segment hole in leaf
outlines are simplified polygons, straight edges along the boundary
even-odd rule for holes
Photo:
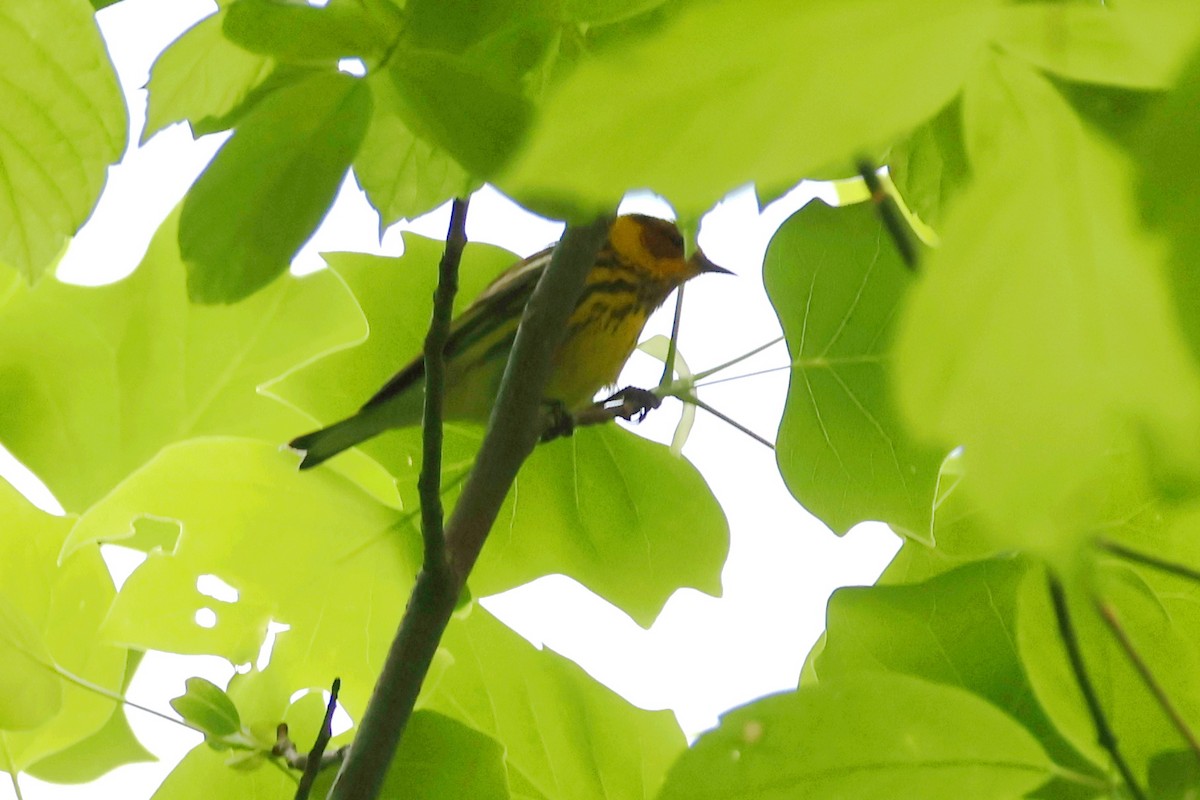
[[[211,629],[215,627],[217,622],[217,618],[216,613],[211,609],[206,607],[197,610],[194,616],[194,620],[197,625],[202,628]]]
[[[362,77],[366,75],[366,68],[364,62],[359,58],[353,57],[349,57],[338,60],[338,67],[339,71],[358,77]]]
[[[239,598],[239,591],[214,574],[206,574],[198,577],[196,581],[196,588],[201,594],[226,603],[236,603]]]
[[[267,627],[267,632],[255,663],[255,668],[261,672],[269,665],[277,635],[290,630],[290,625],[270,620]],[[303,690],[292,696],[291,701],[295,702],[297,696],[303,695]]]

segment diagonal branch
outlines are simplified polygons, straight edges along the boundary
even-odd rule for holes
[[[445,563],[422,569],[353,744],[330,793],[330,800],[370,800],[378,794],[443,633],[465,583],[520,466],[537,443],[542,400],[551,369],[550,356],[564,335],[566,324],[608,230],[609,220],[605,218],[584,226],[570,226],[559,243],[524,312],[487,429],[473,469],[445,527]]]

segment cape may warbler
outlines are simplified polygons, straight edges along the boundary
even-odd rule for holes
[[[686,259],[683,238],[674,223],[642,214],[616,217],[587,277],[584,288],[568,322],[564,340],[554,353],[546,397],[571,412],[589,404],[597,391],[614,382],[637,343],[648,316],[680,285],[703,272],[726,272],[698,251]],[[519,262],[497,277],[464,312],[453,320],[446,353],[445,419],[487,421],[526,301],[550,259],[552,247]],[[424,363],[420,356],[406,365],[351,417],[291,441],[290,446],[305,453],[301,468],[311,467],[386,430],[419,424],[422,418]]]

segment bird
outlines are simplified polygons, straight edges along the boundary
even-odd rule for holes
[[[599,390],[613,384],[634,349],[649,316],[663,304],[672,291],[700,273],[733,273],[711,262],[699,249],[687,257],[683,237],[674,222],[647,215],[627,214],[615,218],[589,272],[581,294],[567,322],[563,340],[552,355],[551,375],[545,391],[545,401],[568,413],[589,405]],[[446,364],[444,415],[445,420],[487,422],[524,308],[553,251],[551,246],[511,266],[486,287],[468,307],[452,321],[445,352]],[[381,387],[356,413],[338,422],[295,438],[288,446],[303,453],[301,470],[314,466],[389,429],[419,425],[423,415],[424,359],[419,354]]]

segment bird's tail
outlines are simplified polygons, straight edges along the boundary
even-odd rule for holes
[[[289,443],[289,447],[305,453],[299,468],[309,469],[345,450],[351,448],[391,427],[383,414],[377,413],[377,409],[365,408],[353,416],[316,431],[298,437]]]

